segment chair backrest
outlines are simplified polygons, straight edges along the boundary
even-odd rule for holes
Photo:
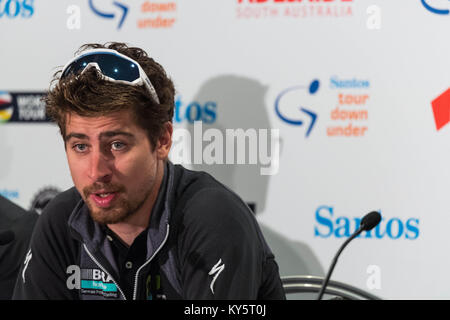
[[[307,275],[300,275],[296,276],[286,276],[281,278],[287,299],[293,300],[296,297],[301,300],[297,294],[303,294],[304,299],[316,299],[317,296],[323,284],[324,278],[322,277]],[[324,299],[337,299],[360,300],[380,300],[381,298],[355,287],[341,282],[330,280],[325,291]]]
[[[308,244],[290,239],[281,233],[274,230],[271,227],[260,222],[260,226],[265,239],[275,256],[275,259],[279,267],[280,276],[288,276],[296,274],[314,275],[319,276],[324,276],[325,272],[318,258]]]

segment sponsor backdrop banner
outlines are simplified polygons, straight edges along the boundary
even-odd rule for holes
[[[134,1],[84,0],[2,0],[0,7],[0,193],[24,208],[41,210],[55,194],[72,186],[62,141],[56,126],[48,121],[41,98],[49,87],[54,72],[68,61],[82,44],[120,41],[143,48],[163,66],[174,81],[177,90],[174,121],[175,129],[171,159],[190,168],[207,171],[241,195],[254,211],[278,259],[282,276],[307,274],[324,276],[337,249],[358,226],[362,216],[373,210],[381,211],[382,221],[374,230],[361,234],[342,254],[332,277],[386,299],[450,299],[450,263],[446,238],[450,225],[450,54],[450,2],[446,0],[226,0]]]

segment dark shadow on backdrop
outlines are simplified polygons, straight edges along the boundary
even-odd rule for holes
[[[225,129],[234,129],[241,128],[245,130],[250,129],[271,129],[268,113],[268,108],[265,101],[268,88],[255,79],[233,75],[221,75],[210,79],[203,84],[193,99],[201,103],[212,101],[217,104],[217,117],[215,122],[211,124],[203,124],[203,131],[212,128],[219,129],[225,138]],[[265,212],[270,175],[261,175],[261,165],[247,164],[193,164],[192,169],[207,172],[241,196],[248,203],[254,205],[255,214]],[[324,272],[317,258],[307,244],[288,239],[281,234],[260,223],[264,235],[277,258],[281,275],[314,275],[323,276]],[[190,135],[194,138],[193,126],[189,125]]]

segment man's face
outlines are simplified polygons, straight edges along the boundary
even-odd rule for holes
[[[119,111],[106,116],[94,117],[82,117],[73,113],[67,116],[66,126],[65,147],[70,170],[74,184],[89,208],[93,219],[98,222],[106,224],[112,224],[125,221],[129,217],[140,210],[150,210],[149,203],[153,204],[152,199],[156,198],[163,171],[163,161],[164,153],[156,146],[153,152],[145,131],[134,123],[129,111]]]

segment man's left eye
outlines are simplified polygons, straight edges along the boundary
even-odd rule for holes
[[[113,142],[111,145],[112,150],[113,150],[117,151],[122,150],[124,149],[126,145],[124,143],[120,142]]]

